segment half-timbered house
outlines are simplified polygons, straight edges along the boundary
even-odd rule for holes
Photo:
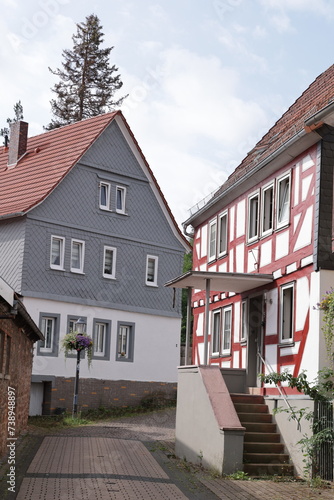
[[[192,291],[193,330],[192,335],[192,362],[198,369],[190,368],[200,375],[212,404],[214,398],[210,391],[225,391],[218,378],[211,386],[207,381],[209,368],[223,372],[229,393],[235,392],[261,395],[272,408],[283,397],[297,405],[303,396],[288,387],[283,391],[274,386],[263,384],[259,374],[287,371],[296,376],[304,370],[312,381],[320,370],[329,363],[321,329],[321,314],[314,308],[328,288],[334,285],[333,219],[334,111],[334,65],[321,74],[284,114],[247,155],[227,180],[201,208],[197,208],[184,223],[185,231],[193,234],[193,270],[169,283],[172,287],[189,287]],[[242,427],[255,433],[256,425],[246,427],[247,419],[254,419],[249,415],[237,418],[231,406],[234,417],[226,421],[226,415],[216,416],[216,423],[221,417],[227,431],[230,426],[242,434]],[[180,454],[193,447],[185,434],[186,414],[180,407],[177,434]],[[183,385],[190,380],[186,367],[180,369],[180,388],[179,401],[182,406]],[[284,439],[291,444],[289,451],[295,458],[300,429],[294,442],[286,434]],[[246,455],[246,462],[258,461],[262,458]],[[236,410],[247,401],[234,399]],[[229,383],[233,372],[241,384]],[[259,469],[248,464],[244,469],[251,472]],[[242,467],[242,457],[238,456],[231,468],[237,463]],[[269,454],[261,459],[265,463],[274,457]],[[188,397],[186,405],[190,412],[194,411]],[[300,459],[296,458],[299,469],[303,466]],[[288,432],[286,421],[281,430]],[[189,452],[189,457],[194,459],[194,453]],[[226,460],[218,459],[219,466]],[[211,456],[211,466],[216,460]],[[206,444],[197,443],[198,448]],[[229,399],[224,404],[229,407]]]

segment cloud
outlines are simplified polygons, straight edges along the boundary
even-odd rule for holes
[[[328,18],[334,18],[334,6],[332,0],[316,0],[318,1],[310,0],[259,0],[260,4],[267,10],[279,10],[282,12],[310,12]]]

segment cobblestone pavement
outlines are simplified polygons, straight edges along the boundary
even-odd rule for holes
[[[6,486],[6,463],[0,469],[0,499],[35,500],[174,500],[312,500],[334,500],[334,488],[326,489],[313,489],[301,482],[281,482],[266,480],[238,481],[214,477],[210,473],[176,458],[174,452],[175,410],[170,409],[149,414],[139,415],[77,428],[69,428],[53,434],[41,435],[32,431],[23,439],[18,447],[17,492],[11,494]]]

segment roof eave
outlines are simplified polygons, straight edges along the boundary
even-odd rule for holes
[[[221,202],[223,198],[230,196],[244,184],[253,176],[262,169],[270,164],[272,164],[275,170],[294,158],[301,154],[304,150],[318,142],[321,138],[319,134],[314,130],[303,128],[291,138],[267,157],[258,163],[243,176],[217,196],[213,198],[199,210],[185,221],[183,223],[184,231],[190,225],[197,226],[215,213],[217,203]],[[268,168],[266,171],[266,176],[268,173]]]

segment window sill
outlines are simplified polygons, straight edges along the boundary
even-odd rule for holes
[[[159,288],[159,286],[155,284],[145,283],[146,286],[152,288]]]
[[[278,347],[282,348],[287,347],[293,347],[295,346],[295,342],[293,340],[289,341],[291,340],[284,342],[280,342],[278,345]]]
[[[86,274],[82,271],[72,269],[69,271],[73,274],[81,275],[85,275]]]
[[[115,276],[107,275],[103,275],[103,278],[110,280],[116,280],[116,277]]]
[[[65,270],[65,268],[57,267],[50,266],[50,268],[51,270],[62,271],[64,272]]]

